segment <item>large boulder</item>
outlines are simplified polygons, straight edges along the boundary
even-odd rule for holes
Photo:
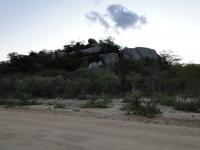
[[[94,70],[98,69],[103,65],[102,61],[98,61],[100,62],[91,62],[88,67],[89,70]]]
[[[95,46],[87,49],[82,50],[80,51],[84,54],[88,54],[99,53],[101,50],[101,46],[97,44]]]
[[[106,53],[108,54],[103,54],[100,56],[105,64],[108,64],[113,65],[117,62],[119,61],[119,57],[117,53]]]
[[[125,48],[121,50],[122,53],[124,58],[134,60],[140,60],[147,57],[151,59],[153,59],[157,60],[159,57],[159,56],[155,50],[153,49],[141,47],[136,47],[138,48]]]

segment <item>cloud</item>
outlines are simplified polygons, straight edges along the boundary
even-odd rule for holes
[[[91,12],[85,15],[85,17],[93,23],[100,23],[106,30],[109,29],[113,29],[114,31],[118,31],[119,28],[125,30],[132,28],[137,29],[135,28],[139,28],[147,23],[147,19],[145,16],[141,16],[136,13],[133,11],[129,10],[123,6],[119,4],[112,4],[114,5],[109,5],[107,8],[107,13],[106,11],[105,15],[101,15],[101,14],[95,11],[91,11]],[[110,23],[114,24],[112,27]]]
[[[93,0],[94,4],[98,5],[101,1],[102,0]]]
[[[92,11],[91,12],[85,15],[85,17],[89,20],[94,23],[98,22],[99,23],[106,29],[109,29],[110,28],[110,24],[105,20],[103,16],[101,16],[98,12]]]
[[[134,28],[139,25],[140,26],[147,23],[147,20],[145,16],[140,16],[134,12],[129,10],[121,5],[117,4],[113,5],[108,6],[107,11],[108,11],[111,18],[117,28],[127,29],[130,28]]]

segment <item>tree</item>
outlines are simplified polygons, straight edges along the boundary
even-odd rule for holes
[[[30,57],[36,57],[37,56],[37,52],[33,51],[30,51],[29,54]]]
[[[108,37],[108,38],[104,40],[100,40],[99,42],[101,46],[102,50],[104,54],[106,53],[115,52],[119,53],[120,46],[114,43],[114,39],[112,37]]]
[[[18,59],[19,55],[17,52],[11,52],[13,53],[9,53],[8,56],[9,59],[11,63],[16,61]]]
[[[92,45],[97,44],[97,41],[95,39],[91,38],[89,39],[88,40],[88,44],[92,46]]]
[[[160,59],[161,63],[168,65],[171,65],[178,64],[181,59],[179,56],[172,54],[174,53],[170,50],[166,51],[165,50],[161,52],[160,55]]]

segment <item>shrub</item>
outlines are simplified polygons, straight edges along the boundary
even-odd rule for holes
[[[94,95],[88,95],[87,98],[92,101],[94,101],[98,100],[98,96]]]
[[[153,93],[152,96],[153,100],[158,103],[162,105],[169,106],[173,106],[176,100],[176,97],[175,96],[171,96],[166,94],[160,93]]]
[[[151,99],[144,98],[142,93],[140,92],[135,92],[125,97],[124,101],[125,103],[122,109],[123,110],[127,112],[127,114],[133,114],[140,115],[148,117],[154,117],[162,112],[160,110],[158,107],[156,102]]]
[[[29,76],[22,79],[18,79],[16,83],[15,92],[15,97],[20,99],[21,98],[26,98],[30,96],[33,97],[46,97],[50,98],[61,95],[61,92],[64,87],[65,82],[62,76],[51,77],[33,76]]]
[[[187,101],[184,99],[185,100],[175,102],[174,107],[174,109],[179,110],[185,111],[188,112],[200,112],[200,103],[197,101]]]
[[[66,107],[66,105],[65,104],[55,103],[54,105],[54,109],[58,108],[61,109],[65,109]]]
[[[15,79],[14,79],[11,77],[3,77],[1,78],[0,79],[0,97],[7,97],[14,92],[15,83]]]
[[[0,100],[0,105],[5,105],[7,107],[24,106],[35,105],[39,105],[42,104],[37,101],[35,100],[19,99],[21,100],[17,99],[3,99],[5,100]]]
[[[111,95],[118,94],[119,94],[120,90],[121,87],[119,78],[112,72],[108,70],[104,69],[103,69],[99,71],[99,73],[98,77],[96,81],[96,90],[102,93]]]
[[[19,99],[17,105],[19,106],[23,106],[36,105],[40,105],[41,103],[35,100],[33,100],[21,99],[20,101]]]
[[[65,85],[63,92],[64,98],[76,98],[79,94],[81,90],[81,87],[78,82],[77,82],[73,80],[68,80]]]
[[[19,99],[24,100],[32,98],[32,95],[28,93],[22,92],[17,90],[17,92],[16,90],[13,96],[14,99]]]
[[[145,109],[144,110],[146,111],[143,112],[144,116],[151,117],[149,118],[154,117],[157,115],[162,113],[161,112],[157,105],[157,103],[151,100],[147,101],[142,102],[144,103],[144,107]]]
[[[6,105],[7,103],[7,101],[2,99],[0,99],[0,105]]]
[[[18,105],[18,104],[17,100],[11,99],[9,99],[6,103],[6,107],[14,107]]]
[[[84,106],[83,104],[83,108],[109,108],[109,105],[113,102],[111,100],[105,99],[103,100],[89,100]]]

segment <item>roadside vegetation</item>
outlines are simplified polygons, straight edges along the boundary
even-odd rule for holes
[[[192,99],[185,98],[181,98],[181,99],[175,102],[173,107],[174,109],[188,112],[194,112],[199,113],[200,111],[200,98]]]
[[[98,42],[93,39],[89,39],[87,45],[82,42],[72,42],[64,46],[64,49],[52,51],[43,50],[39,52],[32,51],[27,55],[21,55],[14,52],[8,55],[9,60],[4,62],[0,62],[0,98],[6,101],[0,101],[0,104],[13,105],[28,105],[36,102],[29,99],[36,99],[41,98],[45,99],[54,98],[76,98],[84,100],[89,98],[87,96],[95,96],[99,97],[103,96],[118,97],[125,97],[129,92],[130,94],[125,99],[125,105],[123,109],[129,113],[140,114],[151,117],[160,113],[157,105],[166,105],[178,110],[195,112],[199,112],[200,83],[200,64],[179,64],[180,59],[171,52],[161,52],[159,60],[152,60],[148,58],[144,58],[143,60],[129,60],[122,58],[120,50],[120,46],[114,43],[111,39],[101,40]],[[119,61],[112,65],[107,65],[105,64],[97,70],[89,70],[88,65],[92,62],[97,62],[102,59],[98,55],[109,53],[114,52],[118,54],[119,58]],[[109,103],[104,100],[90,100],[84,107],[91,108],[100,107],[104,108],[109,107]],[[80,51],[80,50],[93,47],[93,45],[99,43],[103,50],[97,54],[97,53],[87,56]],[[149,102],[142,99],[145,98],[144,93],[148,93]],[[134,91],[140,91],[140,95],[136,92],[132,93]],[[192,101],[187,101],[187,99],[192,99]],[[64,106],[54,106],[60,108]],[[177,99],[183,99],[180,101]]]
[[[89,100],[86,104],[83,105],[83,108],[107,108],[111,107],[112,102],[113,101],[107,98],[103,98],[105,99],[93,99]]]
[[[53,104],[54,109],[65,109],[66,107],[66,105],[65,104],[57,103],[57,102]]]
[[[124,100],[124,105],[122,109],[122,110],[127,112],[128,115],[133,114],[137,115],[144,116],[151,118],[152,118],[160,114],[161,114],[161,112],[159,108],[158,109],[158,104],[149,97],[146,96],[148,95],[143,95],[142,92],[135,91],[130,94],[127,95]]]
[[[35,100],[20,99],[14,99],[10,98],[12,99],[0,99],[0,105],[2,105],[6,107],[10,107],[23,106],[36,105],[40,105],[41,103]]]

